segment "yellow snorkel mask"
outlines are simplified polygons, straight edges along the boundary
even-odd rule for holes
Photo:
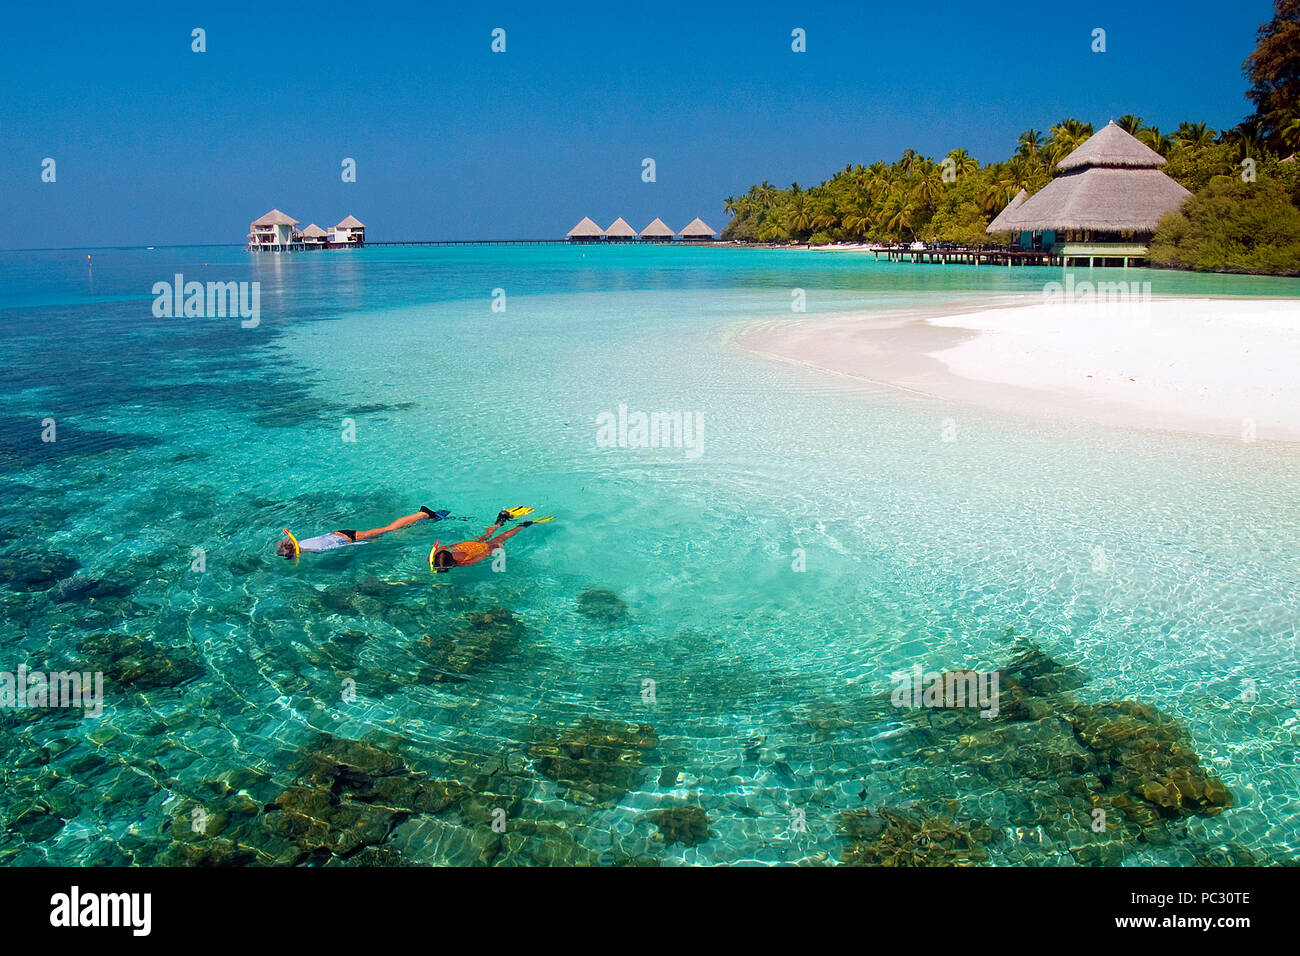
[[[301,555],[301,548],[297,539],[287,528],[282,528],[283,533],[287,536],[293,545],[294,551],[293,558],[296,563]]]

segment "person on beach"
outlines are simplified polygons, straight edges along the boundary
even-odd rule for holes
[[[330,532],[300,541],[296,540],[287,528],[283,529],[286,536],[277,543],[276,554],[290,560],[301,553],[320,553],[363,543],[388,533],[408,527],[422,520],[444,520],[450,516],[449,511],[433,511],[422,505],[418,512],[398,519],[384,527],[363,531],[349,529]]]
[[[494,523],[475,539],[460,542],[445,548],[440,548],[440,542],[436,542],[429,556],[430,567],[437,573],[443,573],[455,567],[466,567],[477,563],[494,554],[504,542],[529,526],[554,520],[552,516],[522,522],[510,530],[497,534],[500,528],[509,521],[531,513],[534,509],[526,506],[502,510],[497,516]]]

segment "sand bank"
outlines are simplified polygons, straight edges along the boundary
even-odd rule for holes
[[[943,312],[894,312],[760,322],[739,331],[735,342],[750,351],[920,393],[954,403],[1047,418],[1080,418],[1133,427],[1176,430],[1246,439],[1300,441],[1300,300],[1166,297],[1142,301],[1065,303],[1036,296],[1001,300],[991,308],[959,307]]]

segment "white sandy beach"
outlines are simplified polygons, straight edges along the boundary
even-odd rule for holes
[[[953,309],[947,314],[899,312],[761,322],[740,331],[736,343],[750,351],[951,401],[1007,412],[1054,418],[1080,418],[1135,427],[1185,431],[1243,439],[1300,441],[1300,300],[1157,298],[1131,304],[1055,304],[1036,297],[1000,300],[994,308]]]

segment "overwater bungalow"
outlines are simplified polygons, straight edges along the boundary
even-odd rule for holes
[[[713,240],[716,236],[716,231],[697,217],[681,230],[679,237],[685,240]]]
[[[620,241],[625,240],[635,240],[638,234],[626,221],[623,217],[619,217],[604,231],[607,239]]]
[[[327,241],[328,235],[325,230],[313,223],[302,230],[299,237],[303,245],[315,247],[323,247]]]
[[[604,238],[605,233],[590,217],[585,217],[566,233],[566,238],[571,241],[596,241]]]
[[[248,235],[248,249],[256,251],[288,251],[295,245],[294,228],[300,223],[278,209],[274,209],[250,223],[250,231]]]
[[[656,218],[639,233],[642,240],[659,241],[666,241],[671,240],[675,237],[675,233],[660,218]]]
[[[349,215],[335,226],[332,231],[329,240],[331,245],[337,247],[360,247],[364,245],[365,235],[365,225],[351,215]]]
[[[1127,264],[1145,259],[1150,240],[1162,216],[1180,207],[1191,193],[1160,170],[1166,159],[1111,122],[1057,164],[1063,173],[1030,197],[1022,191],[987,228],[988,234],[1011,233],[1014,244],[1023,249],[1043,252],[1061,258],[1065,265],[1086,260],[1089,265],[1111,262]]]

